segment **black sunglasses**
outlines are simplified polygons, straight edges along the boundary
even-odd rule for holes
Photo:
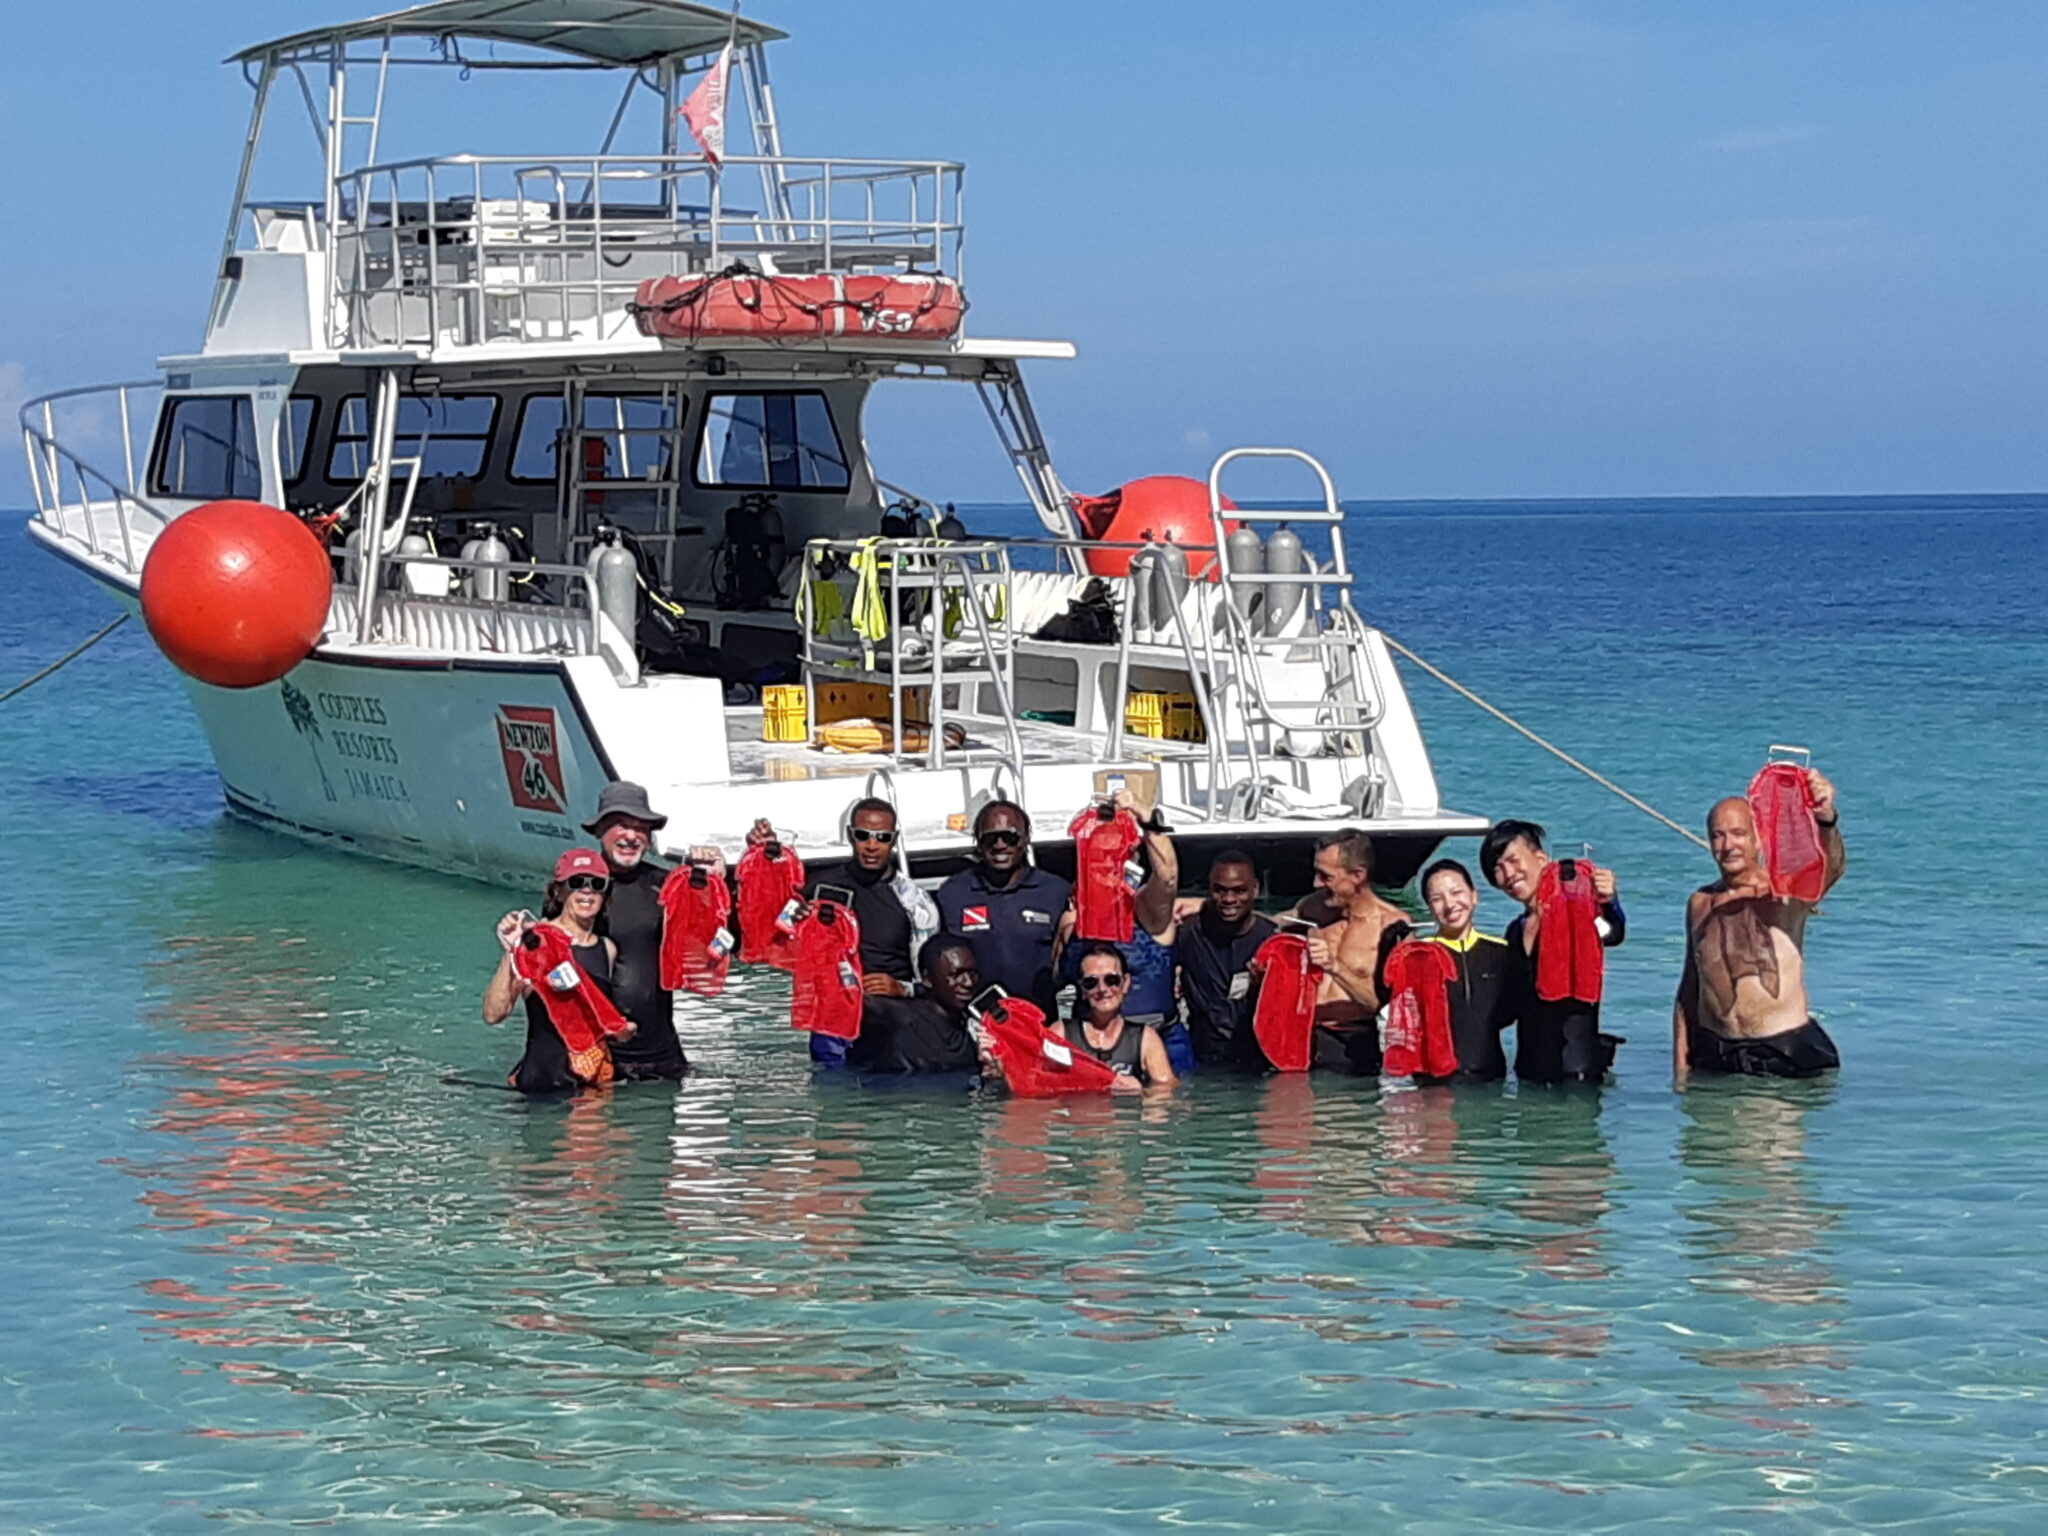
[[[999,829],[986,830],[978,835],[977,842],[982,847],[1000,846],[1005,847],[1015,847],[1021,845],[1024,835],[1015,829]]]
[[[608,889],[610,882],[609,877],[591,874],[574,874],[566,878],[564,882],[565,889],[571,893],[588,891],[602,893]]]
[[[1085,976],[1079,977],[1079,985],[1082,990],[1090,993],[1114,990],[1124,984],[1127,978],[1123,973],[1111,975]]]
[[[886,846],[893,844],[897,837],[896,830],[878,830],[855,827],[849,829],[849,836],[852,842],[859,844],[878,843]]]

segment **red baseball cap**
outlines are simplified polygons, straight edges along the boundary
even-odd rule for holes
[[[586,848],[576,848],[563,853],[554,866],[553,880],[560,881],[577,874],[589,874],[610,877],[611,871],[602,854],[598,851]]]

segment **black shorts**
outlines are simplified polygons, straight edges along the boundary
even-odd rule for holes
[[[1334,1025],[1318,1024],[1313,1029],[1311,1066],[1313,1070],[1333,1072],[1349,1076],[1378,1077],[1382,1069],[1382,1054],[1377,1023],[1371,1019],[1357,1024]]]
[[[1810,1020],[1798,1028],[1772,1036],[1740,1039],[1722,1036],[1694,1022],[1687,1030],[1688,1065],[1691,1072],[1804,1078],[1817,1076],[1840,1067],[1839,1055],[1832,1040],[1818,1023]]]
[[[1518,1021],[1515,1073],[1521,1082],[1550,1084],[1571,1083],[1601,1084],[1606,1077],[1623,1038],[1600,1031],[1597,1014],[1589,1011],[1566,1012],[1553,1005]]]

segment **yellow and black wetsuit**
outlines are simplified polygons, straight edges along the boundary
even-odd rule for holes
[[[1458,976],[1448,987],[1453,1038],[1460,1069],[1450,1077],[1417,1078],[1416,1082],[1493,1082],[1506,1078],[1507,1062],[1501,1042],[1502,1032],[1514,1020],[1509,985],[1511,954],[1506,940],[1472,930],[1459,939],[1437,935],[1428,940],[1448,948],[1457,959]]]

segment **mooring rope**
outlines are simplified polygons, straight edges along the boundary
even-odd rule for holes
[[[1437,667],[1391,636],[1380,631],[1388,645],[1444,684],[1578,771],[1641,811],[1702,848],[1709,849],[1710,845],[1704,837],[1665,814],[1555,745]]]
[[[55,672],[105,638],[127,621],[132,615],[123,613],[66,654],[18,684],[0,694],[0,704],[4,704]]]

